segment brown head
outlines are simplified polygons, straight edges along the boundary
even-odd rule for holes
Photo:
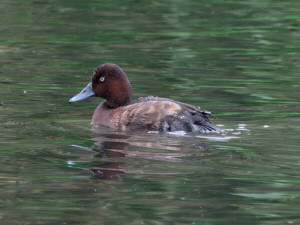
[[[121,68],[114,64],[107,63],[99,66],[95,71],[92,78],[91,82],[78,94],[69,100],[70,104],[72,102],[79,101],[92,96],[98,96],[102,98],[106,99],[105,104],[110,107],[113,108],[126,105],[131,102],[132,91],[130,83],[125,73]]]

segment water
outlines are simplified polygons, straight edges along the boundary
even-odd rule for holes
[[[300,1],[193,1],[91,1],[77,2],[65,1],[2,1],[0,8],[1,37],[0,46],[1,61],[0,98],[0,191],[0,224],[300,224],[300,182],[299,175],[300,163],[299,140],[299,48]],[[136,132],[128,133],[119,133],[104,129],[93,131],[90,126],[91,116],[101,99],[94,98],[69,105],[68,100],[88,83],[94,69],[103,62],[114,62],[125,70],[132,84],[134,98],[151,95],[170,98],[199,106],[213,113],[217,118],[211,121],[225,131],[214,135],[174,133],[161,134]]]

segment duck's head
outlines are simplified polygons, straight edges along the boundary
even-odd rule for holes
[[[91,82],[79,93],[70,99],[69,102],[70,103],[83,100],[89,97],[96,96],[106,99],[105,104],[111,108],[115,108],[126,105],[131,102],[132,91],[130,83],[125,73],[121,68],[114,64],[108,63],[100,65],[93,74]]]

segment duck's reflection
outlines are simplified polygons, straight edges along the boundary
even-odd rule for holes
[[[120,180],[122,175],[126,173],[132,174],[147,173],[152,173],[148,171],[132,169],[132,165],[128,165],[128,161],[133,158],[133,163],[137,163],[136,159],[149,160],[154,160],[178,163],[186,163],[190,164],[199,163],[199,160],[192,160],[202,156],[208,151],[212,154],[212,151],[206,143],[199,143],[201,140],[192,143],[190,141],[180,138],[171,138],[160,135],[133,135],[109,133],[101,133],[92,139],[96,147],[92,149],[80,146],[74,146],[87,150],[95,152],[93,163],[101,158],[101,163],[92,166],[90,170],[95,177],[105,180]],[[115,162],[107,161],[108,158],[115,159],[126,158],[130,159],[124,162]],[[164,175],[165,174],[170,172],[163,171]],[[178,173],[178,171],[173,172],[173,174]]]
[[[122,162],[107,162],[100,165],[94,166],[89,170],[93,173],[93,175],[96,177],[105,180],[120,180],[121,178],[120,176],[126,172],[121,169],[126,166],[126,163]]]

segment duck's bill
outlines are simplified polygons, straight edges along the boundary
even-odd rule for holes
[[[92,83],[90,82],[82,91],[73,97],[69,100],[69,103],[80,101],[85,99],[89,97],[95,96],[95,92],[92,89]]]

